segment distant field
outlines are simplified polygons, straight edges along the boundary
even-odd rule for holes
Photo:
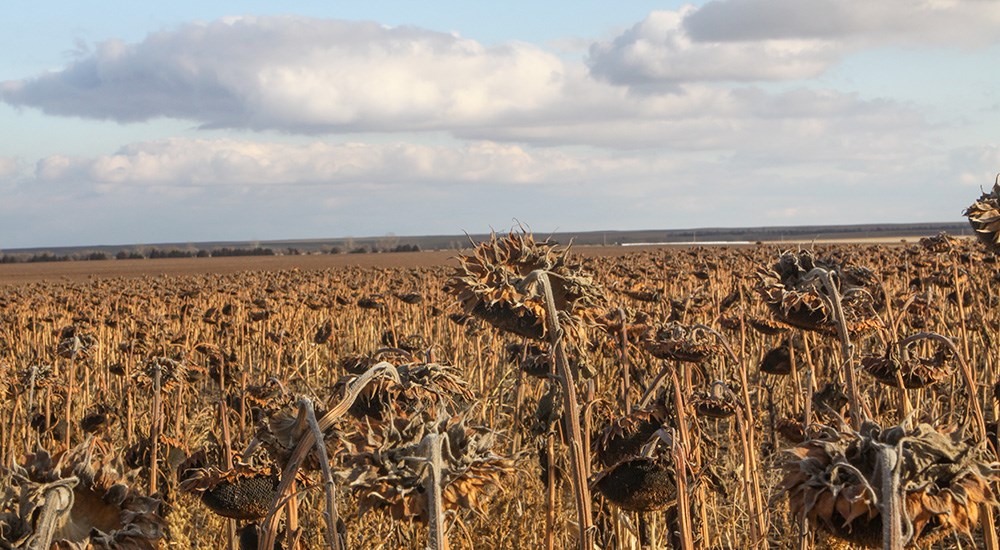
[[[385,268],[429,267],[455,264],[454,259],[459,252],[454,250],[395,253],[289,255],[281,256],[256,256],[193,258],[178,258],[0,264],[0,285],[28,283],[42,281],[78,281],[92,278],[137,277],[157,275],[223,274],[245,271],[277,271],[289,269],[318,270],[351,266]],[[675,243],[626,246],[573,246],[574,252],[585,256],[598,257],[620,256],[645,250],[683,246],[699,246],[704,243]],[[897,237],[806,240],[791,239],[767,244],[794,246],[798,245],[847,243],[895,244],[904,241],[914,244],[920,236],[909,237]]]

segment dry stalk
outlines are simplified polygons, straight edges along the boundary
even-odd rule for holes
[[[541,287],[545,300],[547,330],[550,337],[557,370],[557,377],[562,385],[565,411],[564,420],[566,427],[573,476],[572,476],[580,536],[579,547],[583,550],[593,549],[595,535],[592,522],[591,499],[587,478],[589,454],[584,446],[580,422],[580,413],[576,393],[575,382],[564,347],[562,338],[563,332],[561,328],[548,274],[543,270],[535,270],[525,280],[536,279]]]
[[[422,442],[426,456],[426,462],[429,470],[425,483],[428,501],[428,531],[428,550],[446,550],[448,546],[446,533],[444,527],[444,511],[441,486],[443,463],[441,448],[442,443],[447,441],[447,435],[442,436],[433,432],[426,435]]]
[[[341,550],[341,541],[336,529],[337,522],[339,518],[336,501],[336,487],[331,470],[323,435],[316,418],[312,401],[308,399],[300,399],[299,407],[304,413],[315,442],[322,473],[326,498],[326,511],[324,515],[327,523],[327,542],[333,550]]]
[[[847,327],[839,290],[830,271],[823,268],[815,268],[804,277],[805,281],[815,278],[820,279],[828,293],[828,298],[835,317],[838,336],[840,340],[843,358],[845,367],[844,372],[848,389],[848,396],[851,413],[850,418],[852,428],[856,431],[860,430],[865,414],[861,407],[861,400],[857,383],[854,365],[853,348]]]
[[[883,533],[883,550],[902,550],[903,546],[902,519],[903,512],[902,508],[903,502],[900,485],[900,470],[899,465],[900,453],[890,445],[879,445],[878,464],[882,481],[880,511],[883,521],[882,525]]]
[[[70,514],[74,504],[74,493],[73,489],[79,482],[78,477],[73,476],[42,485],[38,490],[42,509],[36,521],[35,531],[26,542],[25,550],[49,550],[52,545],[52,540],[56,531],[66,516]]]
[[[157,454],[160,435],[161,418],[162,414],[161,387],[161,369],[159,363],[153,362],[153,396],[149,446],[150,452],[150,480],[149,478],[150,487],[149,491],[151,495],[157,492],[158,478],[158,465]]]

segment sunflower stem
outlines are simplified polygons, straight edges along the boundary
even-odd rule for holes
[[[299,401],[300,410],[304,411],[306,419],[313,436],[322,472],[326,501],[326,510],[324,515],[327,523],[327,542],[333,550],[341,550],[341,542],[336,529],[339,518],[336,501],[336,487],[330,467],[329,459],[326,449],[325,440],[315,415],[314,406],[311,400],[304,398]]]
[[[568,361],[562,339],[562,331],[548,274],[543,270],[537,270],[528,276],[535,276],[543,292],[545,304],[547,330],[551,342],[557,368],[557,376],[562,386],[565,411],[564,420],[567,431],[573,477],[574,490],[580,536],[579,547],[583,550],[592,550],[594,543],[594,531],[592,522],[591,499],[587,478],[589,457],[584,447],[574,377]]]
[[[881,494],[881,507],[883,538],[883,550],[903,550],[902,519],[902,509],[901,505],[899,455],[896,448],[886,445],[882,445],[879,450],[878,461],[882,481]]]
[[[421,442],[425,448],[429,470],[425,483],[425,489],[428,500],[428,550],[446,550],[448,546],[443,519],[444,515],[441,486],[443,463],[441,450],[442,436],[436,433],[428,433]]]

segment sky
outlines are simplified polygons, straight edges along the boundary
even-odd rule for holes
[[[562,1],[176,2],[10,0],[0,4],[0,250],[31,247],[477,233],[525,225],[535,232],[962,221],[962,210],[993,184],[1000,167],[1000,2],[989,0],[853,0]]]

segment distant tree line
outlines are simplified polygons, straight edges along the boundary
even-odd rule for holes
[[[0,264],[51,262],[74,261],[130,260],[143,259],[226,257],[290,255],[300,255],[304,253],[301,249],[293,248],[277,251],[273,248],[258,247],[238,248],[225,247],[210,249],[179,248],[161,249],[153,247],[145,247],[128,250],[122,250],[112,255],[102,251],[88,251],[62,255],[58,255],[51,252],[44,252],[31,254],[25,253],[0,254]],[[417,252],[422,249],[417,244],[403,244],[388,248],[362,246],[351,248],[349,253]],[[325,254],[340,254],[344,252],[343,248],[332,246],[314,252]]]

